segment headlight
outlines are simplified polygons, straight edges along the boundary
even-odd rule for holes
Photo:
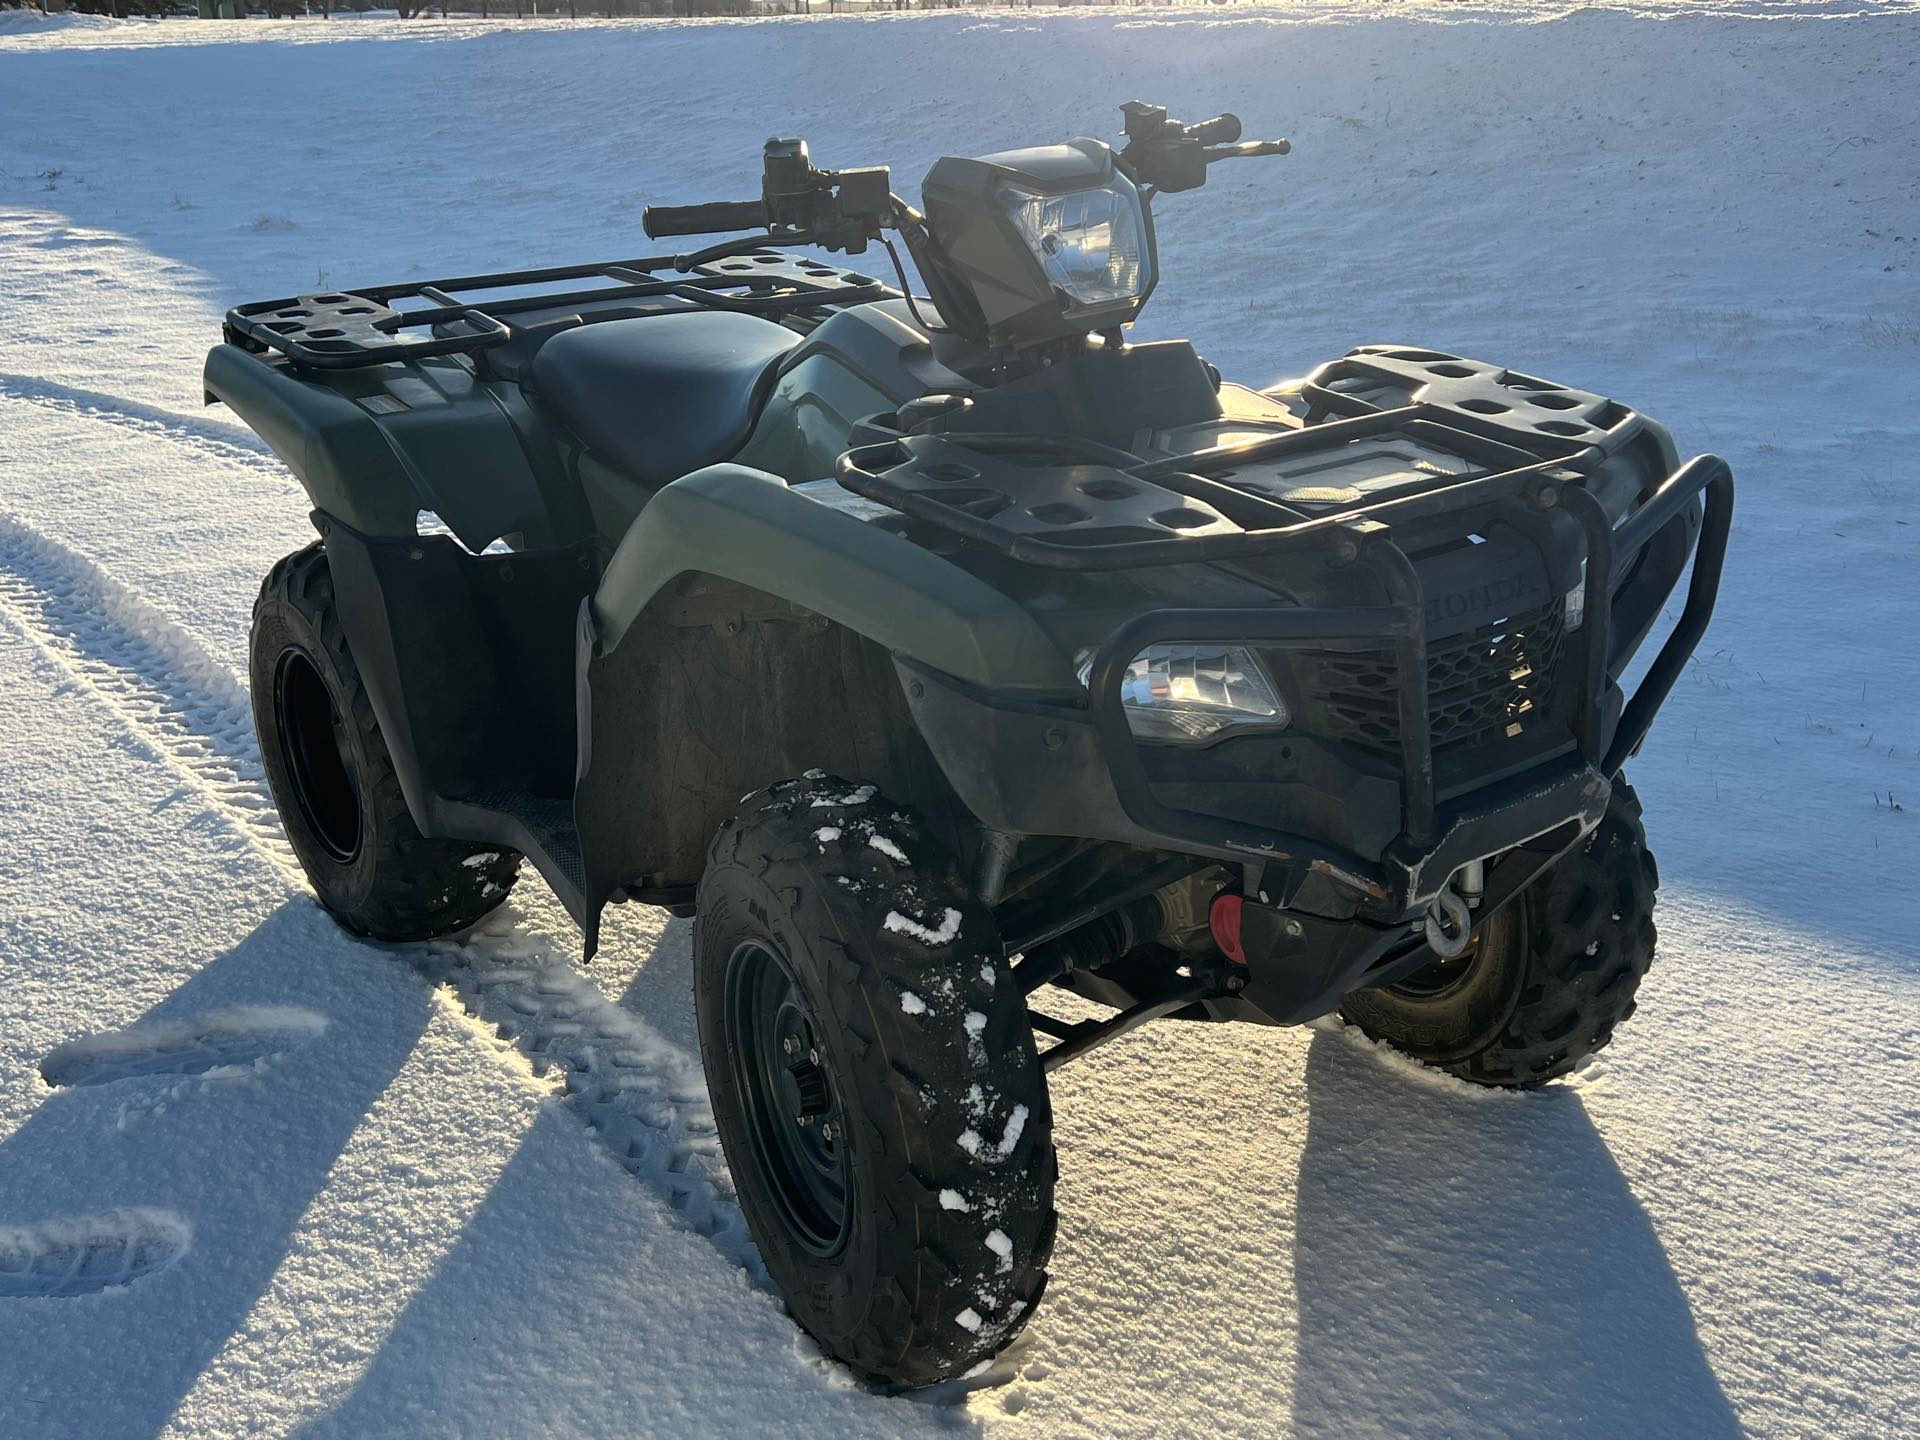
[[[1242,647],[1184,644],[1150,645],[1130,662],[1121,685],[1122,702],[1132,733],[1139,739],[1172,743],[1201,743],[1240,729],[1284,729],[1291,717],[1270,680],[1249,651]],[[1079,655],[1079,675],[1083,685],[1089,683],[1093,651]]]
[[[1038,195],[1009,186],[1001,192],[1001,203],[1041,265],[1049,281],[1081,305],[1092,306],[1133,299],[1140,294],[1147,280],[1145,224],[1138,195],[1129,187],[1108,186],[1058,195]]]

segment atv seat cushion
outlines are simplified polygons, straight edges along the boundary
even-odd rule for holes
[[[691,311],[584,324],[552,336],[539,349],[531,365],[534,392],[599,459],[647,484],[657,487],[729,456],[745,442],[781,356],[801,342],[798,333],[755,316],[735,312]]]

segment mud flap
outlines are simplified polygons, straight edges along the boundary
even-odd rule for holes
[[[579,614],[599,575],[595,542],[548,550],[473,555],[447,536],[392,540],[368,537],[329,517],[319,517],[343,626],[362,674],[410,810],[424,835],[501,842],[527,852],[572,909],[580,887],[571,805],[575,769],[574,636]]]

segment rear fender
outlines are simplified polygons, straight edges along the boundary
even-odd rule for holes
[[[413,534],[421,502],[387,439],[371,416],[356,403],[328,387],[303,382],[282,367],[271,365],[236,346],[220,345],[209,352],[203,373],[206,397],[227,404],[295,474],[317,510],[336,517],[364,535],[389,537]]]
[[[592,532],[584,503],[531,412],[488,389],[468,367],[452,357],[334,372],[316,379],[231,344],[210,351],[203,371],[206,395],[229,405],[295,473],[316,509],[376,539],[412,537],[420,511],[432,511],[473,552],[504,536],[520,536],[526,549],[568,545]]]

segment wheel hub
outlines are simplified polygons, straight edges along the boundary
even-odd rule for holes
[[[797,1120],[803,1125],[810,1124],[827,1114],[831,1103],[831,1095],[826,1074],[817,1064],[803,1060],[788,1065],[783,1095],[791,1100]]]
[[[745,1106],[752,1139],[752,1159],[764,1188],[793,1239],[816,1255],[831,1256],[845,1243],[849,1219],[849,1172],[838,1100],[812,1012],[785,959],[766,943],[749,941],[737,948],[728,966],[726,1013],[728,1049]]]

